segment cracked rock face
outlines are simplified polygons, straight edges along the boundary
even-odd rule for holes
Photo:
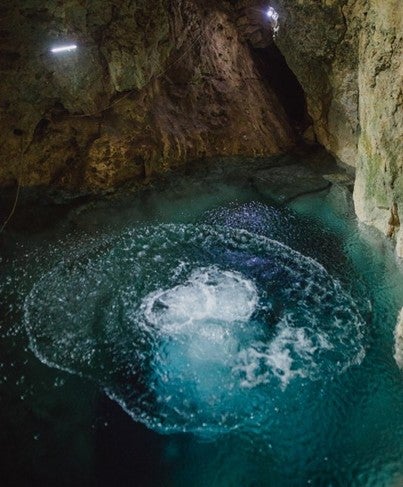
[[[324,1],[305,0],[297,2],[290,0],[279,0],[280,27],[277,42],[289,65],[296,74],[302,85],[307,97],[308,110],[312,118],[317,138],[324,146],[345,163],[354,166],[357,154],[357,138],[359,130],[358,109],[357,71],[358,57],[357,40],[355,33],[357,18],[352,12],[349,17],[354,25],[348,26],[342,0]]]
[[[141,0],[134,2],[115,0],[93,2],[76,0],[61,2],[54,0],[41,4],[34,0],[26,0],[1,7],[1,28],[0,145],[1,149],[0,186],[12,185],[18,180],[24,186],[48,186],[74,191],[100,191],[113,188],[127,180],[142,180],[151,174],[199,157],[221,155],[267,155],[285,151],[294,144],[294,135],[284,111],[273,92],[264,85],[255,69],[248,46],[226,9],[193,0]],[[65,41],[78,43],[77,51],[56,55],[49,52],[51,46]]]

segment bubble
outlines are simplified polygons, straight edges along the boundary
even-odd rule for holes
[[[104,240],[97,246],[87,246],[79,257],[65,259],[38,280],[25,300],[25,322],[31,349],[45,364],[93,379],[135,419],[160,432],[184,431],[210,434],[265,425],[276,407],[271,399],[293,384],[328,380],[362,361],[365,353],[363,342],[363,321],[353,300],[319,263],[276,241],[241,230],[203,225],[158,225],[132,229]]]

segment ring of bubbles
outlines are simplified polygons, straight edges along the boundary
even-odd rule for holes
[[[94,380],[135,419],[160,432],[223,432],[263,423],[268,415],[272,396],[286,390],[292,384],[330,379],[363,360],[363,322],[353,300],[319,263],[280,243],[245,231],[214,226],[171,224],[132,229],[84,249],[79,255],[65,259],[36,282],[26,299],[24,320],[33,352],[44,363]]]

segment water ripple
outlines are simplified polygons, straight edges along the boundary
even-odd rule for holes
[[[364,323],[353,300],[319,263],[276,241],[241,230],[203,225],[178,225],[148,226],[102,240],[102,244],[85,247],[81,255],[61,262],[37,281],[25,302],[25,322],[31,348],[40,360],[49,365],[88,377],[95,381],[135,419],[160,432],[188,431],[206,434],[235,430],[250,431],[264,424],[267,429],[274,427],[281,397],[293,388],[331,380],[364,359]]]

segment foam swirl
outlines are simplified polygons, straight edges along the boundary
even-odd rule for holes
[[[284,391],[291,382],[331,378],[364,358],[364,348],[362,342],[363,322],[354,302],[320,264],[275,241],[240,230],[200,225],[159,225],[136,229],[108,239],[97,247],[85,249],[79,257],[63,261],[36,283],[25,301],[25,324],[33,352],[46,364],[94,379],[134,418],[161,432],[183,431],[202,432],[226,431],[235,428],[247,428],[265,420],[269,414],[272,391]]]

